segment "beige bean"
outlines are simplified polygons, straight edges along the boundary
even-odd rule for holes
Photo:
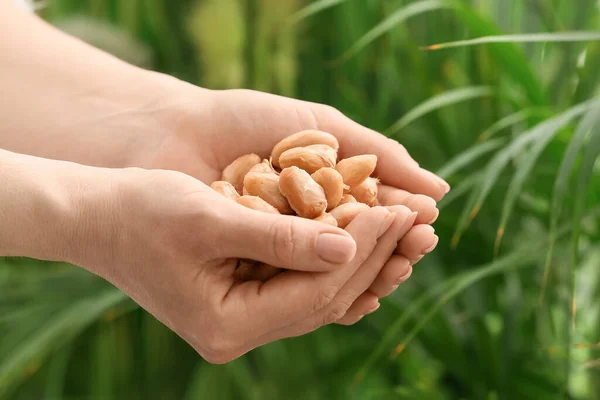
[[[292,209],[301,217],[313,219],[321,215],[327,209],[327,200],[323,189],[319,184],[315,182],[307,172],[297,167],[294,166],[283,169],[280,175],[279,185],[281,193],[286,197]]]
[[[272,166],[269,160],[265,159],[260,163],[255,165],[247,172],[256,172],[271,173],[278,174]]]
[[[261,159],[258,155],[251,153],[239,157],[226,167],[223,171],[221,180],[226,181],[232,184],[238,193],[242,193],[243,187],[243,180],[248,171],[257,164],[261,163]]]
[[[280,214],[278,210],[274,207],[259,197],[247,195],[244,195],[236,199],[236,202],[248,208],[264,212],[275,214]]]
[[[338,227],[343,229],[361,212],[368,210],[370,207],[363,203],[357,203],[347,203],[339,206],[335,208],[330,212],[333,217],[337,220]]]
[[[342,176],[345,184],[349,186],[351,189],[361,183],[374,172],[377,162],[377,155],[366,154],[351,157],[339,161],[335,168]]]
[[[209,186],[214,190],[226,197],[232,200],[235,200],[240,197],[239,193],[237,192],[232,184],[226,181],[215,181]]]
[[[327,211],[328,211],[336,207],[339,203],[343,195],[344,187],[343,179],[340,173],[334,169],[325,167],[318,170],[311,175],[311,176],[324,190],[327,201]]]
[[[279,183],[280,177],[272,172],[249,172],[244,179],[244,194],[246,194],[259,197],[277,209],[282,214],[293,214],[293,211],[284,195],[279,191]],[[260,165],[265,165],[261,163]]]
[[[379,180],[376,178],[369,177],[361,183],[353,188],[352,188],[350,192],[358,202],[367,204],[372,207],[378,204],[377,196],[378,194],[378,186]]]
[[[344,194],[341,198],[340,203],[339,201],[338,206],[348,203],[357,203],[357,200],[352,195],[348,194]]]
[[[329,213],[323,213],[322,215],[313,219],[316,221],[322,222],[336,227],[338,226],[337,220]]]
[[[311,146],[292,148],[282,153],[279,158],[279,164],[282,169],[293,166],[300,168],[311,174],[324,167],[334,167],[337,159],[337,151],[331,147],[326,145],[311,145]]]
[[[282,140],[274,146],[271,157],[272,162],[275,167],[280,167],[279,160],[281,154],[290,149],[300,147],[304,147],[319,144],[326,145],[337,151],[339,148],[339,144],[336,138],[332,135],[323,131],[313,130],[305,130],[289,136]]]

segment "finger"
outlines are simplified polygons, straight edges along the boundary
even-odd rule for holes
[[[221,240],[227,244],[222,247],[228,252],[222,256],[251,259],[285,269],[305,271],[331,271],[339,268],[353,259],[356,252],[356,243],[350,234],[342,229],[312,220],[291,216],[265,213],[249,209],[232,202],[228,215],[222,221],[228,225],[224,230],[224,234]]]
[[[399,239],[412,225],[416,216],[407,208],[403,206],[389,207],[394,214],[387,214],[394,217],[387,231],[380,237],[376,247],[372,246],[366,256],[362,253],[360,243],[357,256],[353,263],[357,263],[360,267],[354,266],[345,271],[341,270],[317,276],[316,280],[325,275],[339,275],[343,272],[346,272],[345,281],[334,297],[329,298],[325,304],[299,320],[290,322],[285,326],[259,337],[252,345],[254,347],[283,338],[291,337],[305,334],[314,330],[321,326],[341,320],[358,297],[362,295],[374,280],[383,265],[393,252]],[[364,233],[365,219],[371,219],[376,217],[372,211],[383,207],[376,207],[358,215],[347,228],[352,232],[361,232],[361,237]],[[268,282],[262,287],[274,284],[290,272],[286,272]],[[297,286],[302,273],[293,272],[295,283],[291,283]],[[361,242],[360,237],[356,237],[357,243]],[[362,259],[359,264],[359,253]],[[290,300],[290,307],[294,307]],[[348,317],[347,321],[352,318]]]
[[[311,318],[303,329],[310,330],[342,319],[356,299],[364,293],[376,278],[387,261],[393,253],[397,246],[398,241],[410,230],[417,215],[404,206],[394,206],[387,209],[396,215],[393,223],[386,233],[381,237],[372,253],[351,278],[345,284],[330,304],[322,309]]]
[[[415,222],[417,224],[431,224],[435,222],[439,214],[437,207],[436,201],[430,197],[419,194],[413,194],[409,192],[386,185],[380,184],[378,188],[378,199],[381,205],[386,206],[399,205],[405,205],[413,211],[419,212]]]
[[[381,306],[376,295],[367,291],[358,297],[351,306],[343,317],[335,323],[342,325],[352,325],[359,321],[364,316],[374,312]]]
[[[377,239],[390,227],[394,220],[393,215],[383,207],[374,207],[358,215],[346,228],[349,234],[355,239],[357,246],[356,255],[352,261],[342,267],[330,272],[318,273],[291,271],[286,271],[262,284],[258,282],[247,282],[233,287],[226,297],[224,304],[225,312],[238,316],[241,309],[245,311],[246,320],[238,322],[241,330],[243,325],[252,326],[252,335],[263,335],[269,332],[273,332],[309,317],[330,304],[340,290],[373,251],[377,243]]]
[[[360,154],[374,154],[378,156],[378,160],[376,174],[384,183],[414,193],[427,195],[438,201],[450,190],[450,186],[441,178],[431,172],[419,167],[418,163],[414,161],[405,148],[398,142],[372,130],[358,124],[330,107],[314,106],[313,111],[318,122],[319,129],[329,132],[338,138],[340,142],[339,154],[341,159]]]
[[[409,278],[412,272],[412,268],[410,262],[405,256],[393,255],[386,263],[377,277],[367,291],[374,293],[378,298],[382,298],[393,292],[401,284]]]
[[[429,225],[416,225],[401,239],[396,250],[396,254],[402,255],[408,259],[412,265],[419,261],[424,255],[429,253],[434,250],[439,240],[438,236],[434,234],[434,229]]]

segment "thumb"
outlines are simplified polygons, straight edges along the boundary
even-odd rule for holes
[[[281,215],[265,213],[237,206],[235,215],[227,219],[229,225],[223,231],[227,232],[225,240],[233,257],[251,259],[282,268],[303,271],[331,271],[349,262],[354,258],[356,251],[356,243],[350,234],[344,230],[319,222],[294,216]]]

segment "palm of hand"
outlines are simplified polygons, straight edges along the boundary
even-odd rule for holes
[[[345,315],[338,315],[336,322],[347,324],[355,322],[371,308],[376,300],[389,294],[410,275],[413,265],[438,243],[430,224],[434,221],[438,213],[434,199],[439,200],[447,190],[445,183],[430,173],[418,167],[401,145],[353,122],[331,107],[245,90],[234,90],[219,92],[211,92],[210,100],[202,99],[202,108],[195,102],[190,102],[189,113],[178,120],[174,133],[165,138],[150,164],[150,168],[180,171],[207,184],[221,178],[222,169],[241,154],[255,153],[266,159],[275,144],[288,135],[306,129],[319,129],[334,134],[340,142],[339,158],[345,158],[356,154],[373,153],[380,159],[377,174],[383,183],[379,188],[379,200],[382,205],[390,207],[404,205],[418,213],[414,225],[402,231],[402,236],[398,237],[395,255],[378,266],[379,276],[370,278],[370,285],[362,296],[355,296],[354,304],[344,309]],[[288,276],[287,281],[297,276],[298,272]]]

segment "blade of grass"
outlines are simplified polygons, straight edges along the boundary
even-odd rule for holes
[[[575,327],[576,303],[575,305],[576,282],[576,266],[578,261],[579,245],[581,230],[581,224],[585,211],[588,188],[594,171],[594,166],[597,159],[600,154],[600,128],[597,124],[591,134],[589,142],[585,148],[583,155],[581,166],[579,170],[576,190],[575,195],[573,223],[573,228],[571,238],[571,259],[569,265],[569,296],[570,302],[569,306],[570,314],[569,325],[567,330],[566,345],[567,354],[565,363],[566,383],[566,389],[570,384],[570,374],[571,348],[573,344],[573,335]]]
[[[111,288],[92,297],[88,297],[74,301],[70,307],[59,312],[38,329],[36,334],[25,337],[18,346],[14,346],[8,354],[3,354],[0,361],[0,397],[26,377],[26,371],[29,364],[45,356],[48,352],[74,337],[93,322],[108,309],[127,299],[126,295],[117,289]]]
[[[389,128],[384,132],[388,136],[393,135],[417,119],[435,110],[458,103],[477,98],[490,96],[494,93],[490,87],[482,86],[475,86],[452,90],[433,97],[425,101],[406,113],[403,117],[398,120]]]
[[[503,203],[503,207],[494,247],[494,254],[497,255],[506,226],[512,212],[516,199],[520,193],[523,185],[528,176],[542,152],[559,131],[561,126],[554,126],[549,128],[546,134],[540,139],[534,143],[531,149],[527,154],[522,163],[518,168],[510,184]]]
[[[533,70],[532,65],[524,54],[523,50],[512,43],[502,43],[489,46],[489,51],[498,64],[520,87],[524,88],[528,98],[532,105],[541,106],[547,104],[547,100],[544,88],[541,83],[538,74]],[[502,33],[496,24],[488,18],[478,13],[469,5],[457,0],[443,0],[444,3],[450,5],[455,11],[460,19],[473,34],[480,36],[496,36]]]
[[[541,108],[537,109],[528,109],[519,111],[509,115],[499,120],[487,129],[478,137],[478,141],[482,142],[488,140],[493,136],[499,132],[513,125],[517,124],[526,120],[531,117],[535,116],[544,117],[542,116],[550,117],[551,115],[550,110]]]
[[[370,354],[355,375],[355,382],[362,380],[385,351],[393,346],[393,340],[402,330],[409,317],[418,313],[422,314],[424,305],[432,298],[442,295],[432,306],[422,319],[399,344],[395,346],[391,355],[395,357],[403,351],[408,343],[415,337],[425,324],[438,310],[471,285],[490,276],[530,266],[537,260],[541,260],[541,250],[547,245],[545,240],[537,243],[533,243],[528,249],[516,251],[493,262],[456,275],[440,282],[426,291],[414,301],[406,309],[392,324],[386,331],[378,345]],[[558,231],[558,236],[561,237],[569,233],[575,225],[567,224]],[[593,218],[600,214],[600,207],[596,207],[587,214]],[[600,142],[597,148],[600,152]]]
[[[340,58],[332,62],[334,64],[339,64],[346,61],[359,52],[375,40],[405,21],[412,17],[426,12],[448,7],[438,0],[425,0],[409,4],[397,10],[388,17],[374,27],[353,44]]]
[[[452,236],[451,241],[451,248],[455,249],[458,245],[460,241],[462,234],[469,226],[472,221],[480,210],[475,208],[477,203],[478,193],[475,187],[471,192],[464,208],[460,216],[457,224],[457,228]],[[476,179],[471,186],[476,186],[480,182],[482,182],[485,177],[483,172],[481,172],[476,175]]]
[[[308,5],[297,11],[288,17],[284,24],[285,25],[290,26],[296,24],[309,17],[327,9],[333,7],[346,1],[347,0],[319,0]]]
[[[478,172],[470,175],[463,179],[461,179],[458,185],[454,186],[450,192],[439,202],[437,207],[440,211],[469,191],[481,177],[481,173]]]
[[[423,294],[413,301],[409,305],[398,319],[397,318],[386,331],[376,348],[370,354],[365,362],[355,374],[354,381],[356,383],[362,380],[366,375],[368,371],[385,352],[388,347],[392,344],[394,338],[399,334],[409,318],[415,315],[424,307],[427,302],[435,297],[440,295],[447,290],[458,280],[458,276],[456,276],[440,282],[426,290]]]
[[[488,36],[472,39],[441,43],[422,47],[422,49],[429,50],[435,50],[478,45],[482,44],[499,43],[513,43],[568,42],[595,41],[600,41],[600,32],[590,32],[574,31],[572,32],[536,33],[508,35]]]
[[[576,163],[577,156],[581,149],[588,134],[596,124],[600,124],[600,112],[595,109],[591,109],[584,117],[578,126],[566,149],[554,184],[550,214],[549,241],[549,249],[547,251],[539,302],[542,305],[548,280],[550,268],[556,236],[559,218],[562,212],[563,204],[569,185],[569,180]]]
[[[483,155],[499,147],[505,143],[505,139],[500,138],[477,144],[470,147],[466,150],[459,154],[449,161],[440,169],[435,173],[439,176],[445,179],[447,178]]]
[[[44,398],[46,399],[59,400],[63,398],[64,387],[65,383],[65,378],[70,359],[72,352],[72,345],[67,345],[52,357],[49,364],[44,391]]]
[[[571,120],[588,111],[596,103],[600,104],[597,100],[591,100],[572,107],[564,112],[535,126],[531,129],[522,134],[514,140],[505,148],[497,153],[484,170],[484,174],[481,180],[481,187],[473,191],[477,194],[477,199],[472,207],[469,205],[464,211],[455,231],[455,236],[457,243],[471,219],[475,217],[481,208],[486,198],[503,170],[513,157],[520,152],[528,145],[533,142],[543,141],[545,137],[554,135],[558,129],[571,122]],[[519,181],[516,182],[514,190],[518,188]]]
[[[470,285],[495,273],[503,272],[510,269],[522,267],[539,256],[535,252],[521,251],[510,255],[487,266],[478,267],[471,271],[465,272],[441,282],[431,288],[414,301],[410,305],[385,333],[378,346],[371,353],[355,375],[355,382],[362,380],[375,363],[391,346],[395,337],[399,334],[410,317],[422,312],[425,305],[429,301],[439,296],[432,309],[423,317],[419,317],[419,323],[407,334],[407,339],[412,339],[424,325],[426,321],[432,317],[437,310]],[[395,357],[402,352],[410,340],[405,339],[398,344],[391,355]]]

